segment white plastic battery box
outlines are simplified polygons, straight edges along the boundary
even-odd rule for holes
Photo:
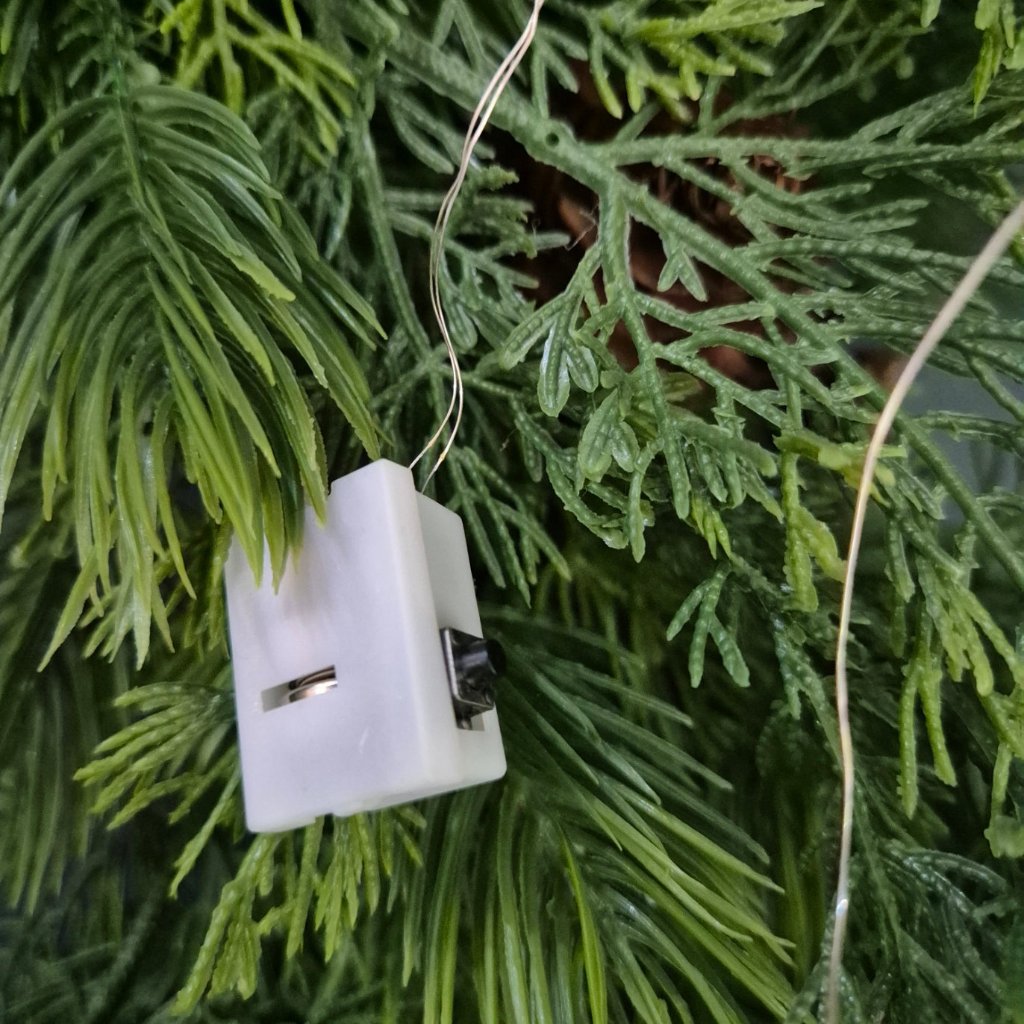
[[[229,556],[225,574],[246,821],[252,832],[280,831],[308,824],[321,814],[351,815],[494,780],[505,774],[506,762],[490,684],[494,671],[482,633],[462,522],[457,515],[417,492],[408,468],[381,459],[333,483],[323,524],[307,509],[302,548],[292,554],[276,591],[272,584],[268,555],[258,586],[236,540]]]

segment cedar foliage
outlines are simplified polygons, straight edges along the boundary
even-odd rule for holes
[[[1012,0],[980,0],[974,20],[933,0],[642,0],[548,0],[531,55],[500,105],[454,218],[442,280],[468,387],[464,431],[433,486],[466,523],[488,628],[512,653],[499,704],[510,769],[504,782],[413,806],[256,838],[243,831],[220,570],[233,535],[256,564],[265,541],[280,572],[307,502],[321,506],[328,482],[370,457],[411,458],[446,407],[450,377],[423,300],[427,249],[435,211],[457,160],[466,114],[527,14],[525,4],[196,0],[142,2],[6,0],[0,5],[0,858],[0,1015],[6,1022],[211,1020],[619,1022],[817,1020],[839,813],[830,671],[844,540],[867,433],[885,394],[861,353],[909,351],[985,234],[1013,203],[1023,154],[1021,38]],[[878,482],[855,612],[852,712],[859,763],[852,930],[843,987],[845,1020],[1024,1020],[1024,643],[1019,620],[1024,571],[1022,255],[1017,245],[935,354],[936,368],[989,405],[901,415]],[[568,238],[525,198],[540,167],[586,207],[586,235]],[[580,90],[593,90],[612,128],[590,133],[578,115]],[[951,443],[1003,472],[965,480]]]

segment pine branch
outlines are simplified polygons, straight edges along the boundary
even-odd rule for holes
[[[298,96],[313,118],[318,143],[330,153],[336,149],[342,130],[342,122],[351,112],[351,91],[356,82],[344,58],[330,53],[305,37],[299,12],[292,0],[282,0],[276,17],[266,17],[243,0],[183,0],[175,4],[165,1],[166,14],[158,26],[161,35],[174,38],[175,81],[190,91],[203,86],[207,95],[219,95],[232,112],[242,114],[255,97],[269,89],[263,77],[270,77],[277,87],[276,92]]]
[[[274,575],[281,571],[288,544],[294,542],[305,495],[321,510],[326,484],[322,442],[291,353],[340,408],[371,452],[376,444],[363,375],[341,329],[367,344],[374,320],[365,303],[321,263],[293,213],[281,208],[259,160],[256,142],[240,122],[214,103],[172,89],[146,88],[72,105],[23,151],[0,189],[10,200],[2,223],[4,284],[0,298],[9,314],[0,429],[5,455],[0,471],[0,497],[6,495],[25,436],[39,415],[38,381],[51,379],[54,396],[42,445],[44,515],[52,516],[56,488],[71,481],[81,570],[55,635],[51,651],[70,633],[89,599],[117,623],[106,649],[111,654],[129,629],[134,635],[139,664],[146,658],[151,620],[171,640],[160,583],[175,574],[191,589],[171,488],[194,483],[209,516],[231,522],[256,570],[262,565],[263,533],[269,540]],[[57,244],[42,281],[33,258]],[[62,148],[47,167],[43,147],[60,137]],[[118,594],[118,580],[127,580],[127,593]],[[116,430],[107,424],[114,409]]]
[[[460,146],[465,115],[507,44],[520,11],[455,0],[406,11],[400,4],[162,4],[160,14],[90,2],[50,19],[47,5],[14,0],[1,10],[40,31],[0,35],[0,84],[20,97],[3,108],[0,161],[9,155],[0,230],[5,346],[0,352],[0,454],[7,499],[0,598],[0,698],[14,700],[24,732],[0,728],[0,810],[31,827],[4,835],[6,890],[37,911],[0,920],[3,998],[17,1021],[57,1019],[83,1005],[95,1019],[170,1021],[172,994],[190,1019],[429,1020],[813,1020],[831,881],[835,725],[829,693],[838,547],[881,387],[854,356],[866,342],[906,352],[964,264],[970,240],[943,238],[934,222],[992,223],[1013,198],[1006,171],[1022,157],[1019,76],[1000,74],[977,109],[964,88],[923,96],[868,122],[851,96],[941,60],[943,33],[921,31],[919,3],[637,4],[549,2],[531,62],[501,105],[454,221],[442,280],[464,366],[469,416],[437,489],[466,520],[481,590],[507,607],[488,618],[513,652],[513,679],[500,701],[511,771],[506,784],[367,819],[327,820],[286,836],[243,841],[223,646],[222,562],[232,533],[279,572],[303,504],[360,459],[377,422],[389,456],[413,454],[447,405],[449,376],[426,319],[424,259],[435,207]],[[903,417],[875,493],[874,539],[855,619],[853,716],[861,758],[856,925],[846,979],[849,1018],[994,1019],[1014,985],[1024,685],[1011,586],[1024,578],[1019,494],[968,483],[941,447],[947,435],[1019,456],[1021,330],[999,291],[1024,284],[1019,247],[952,333],[936,364],[986,392],[1009,419],[942,412]],[[591,221],[566,244],[523,195],[539,164]],[[103,733],[94,761],[80,773],[114,833],[89,832],[68,774]],[[175,889],[165,941],[155,941],[126,878],[150,893]],[[81,842],[105,863],[100,897],[70,891]],[[550,255],[571,262],[565,289],[535,288]],[[207,97],[153,84],[163,74],[228,99],[251,126]],[[716,350],[764,371],[754,388],[708,356]],[[119,650],[130,633],[143,666],[131,674]],[[152,622],[180,654],[147,648]],[[54,779],[36,769],[40,754],[68,766]],[[107,856],[109,841],[161,856]],[[376,318],[389,333],[386,346],[366,345]],[[129,686],[113,713],[94,706]],[[40,489],[53,522],[35,521]],[[52,638],[48,675],[33,675]],[[511,610],[509,587],[533,610]],[[951,499],[963,521],[941,522]]]

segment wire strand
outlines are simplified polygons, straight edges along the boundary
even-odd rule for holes
[[[468,174],[475,148],[488,124],[498,101],[525,56],[536,33],[544,0],[534,0],[531,14],[522,33],[487,84],[471,118],[464,141],[457,173],[440,206],[432,235],[429,266],[429,290],[431,306],[445,346],[452,372],[453,381],[451,400],[436,430],[408,468],[413,469],[437,444],[454,415],[455,420],[446,442],[423,484],[425,488],[447,457],[454,443],[462,421],[464,405],[464,386],[457,352],[449,330],[440,289],[440,280],[444,250],[444,243],[451,214]]]
[[[841,835],[832,942],[826,986],[826,1021],[830,1024],[840,1023],[839,987],[850,900],[849,879],[855,808],[855,761],[850,723],[847,660],[855,574],[863,537],[863,527],[876,469],[884,444],[907,394],[927,360],[1024,224],[1024,205],[1023,201],[1003,221],[970,266],[967,272],[944,304],[907,361],[882,409],[871,436],[857,493],[844,578],[835,661],[835,680],[842,780]]]

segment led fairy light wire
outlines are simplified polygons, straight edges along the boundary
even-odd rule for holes
[[[536,32],[544,0],[534,0],[531,14],[522,33],[489,81],[473,113],[464,141],[457,174],[441,204],[432,236],[429,266],[429,290],[432,309],[444,342],[453,376],[452,396],[447,409],[437,429],[410,465],[411,470],[437,444],[454,415],[455,420],[447,440],[424,483],[424,489],[447,457],[455,441],[462,419],[464,403],[464,387],[458,357],[445,316],[440,288],[440,275],[447,229],[451,214],[469,171],[474,150],[489,122],[498,101],[527,52]]]
[[[926,361],[980,286],[984,279],[1024,226],[1024,205],[1023,201],[1007,216],[969,267],[968,271],[944,304],[909,358],[881,411],[870,440],[857,493],[842,594],[835,663],[835,680],[842,780],[842,803],[840,849],[831,950],[826,987],[826,1021],[830,1024],[840,1024],[839,989],[849,905],[849,879],[853,832],[855,792],[855,763],[850,722],[847,659],[855,575],[868,503],[880,454],[899,410]]]

